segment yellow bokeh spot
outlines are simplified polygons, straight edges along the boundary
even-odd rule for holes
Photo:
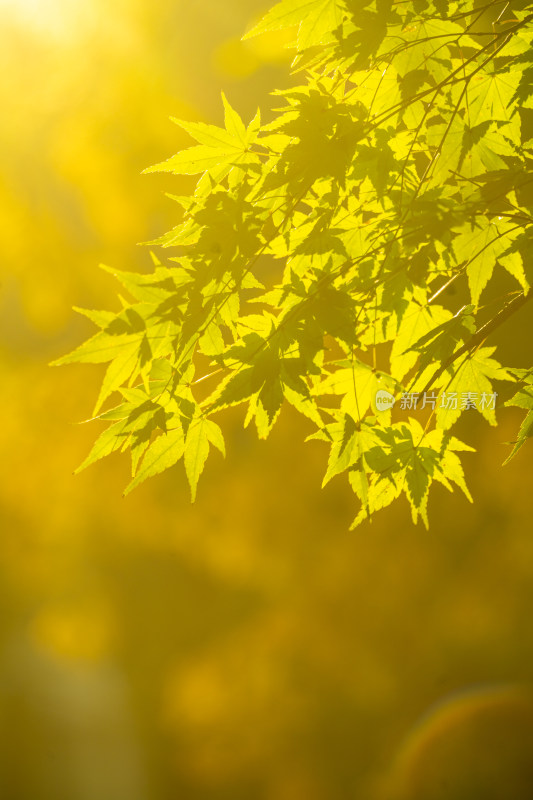
[[[285,29],[270,31],[243,41],[242,43],[245,49],[256,57],[261,63],[290,63],[294,58],[296,51],[292,46],[295,42],[296,34],[296,28],[289,28]],[[258,21],[258,18],[249,27],[250,30]]]
[[[244,41],[238,38],[229,39],[221,43],[213,55],[214,65],[219,72],[226,76],[233,78],[245,78],[255,73],[260,66],[267,64],[290,63],[294,56],[294,52],[287,47],[294,41],[294,30],[273,31]]]
[[[189,723],[195,725],[209,725],[221,718],[228,713],[230,698],[222,675],[216,664],[209,662],[192,664],[189,669],[175,672],[169,679],[166,690],[165,705],[167,721],[171,724],[177,720],[184,719]]]
[[[238,39],[229,39],[221,44],[214,53],[214,64],[218,71],[224,75],[234,78],[244,78],[250,76],[257,70],[260,65],[259,59]]]
[[[45,608],[35,617],[31,626],[31,634],[35,642],[43,649],[56,658],[68,661],[99,661],[108,651],[111,634],[111,627],[108,610],[98,602],[93,605],[78,607],[73,606]]]

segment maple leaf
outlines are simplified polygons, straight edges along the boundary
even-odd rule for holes
[[[200,144],[181,151],[168,159],[144,170],[145,173],[158,172],[170,172],[176,174],[195,174],[207,172],[218,182],[228,174],[233,166],[243,166],[257,163],[258,159],[250,153],[250,148],[256,140],[260,129],[260,119],[259,115],[246,127],[237,113],[223,95],[223,100],[225,111],[225,129],[201,122],[194,123],[174,118],[171,119]]]

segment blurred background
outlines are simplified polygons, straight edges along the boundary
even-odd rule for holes
[[[307,423],[288,410],[267,441],[259,443],[238,412],[227,416],[228,456],[210,458],[193,507],[181,465],[122,499],[129,468],[128,457],[116,455],[72,477],[98,432],[97,424],[77,425],[91,414],[103,372],[100,366],[47,367],[93,332],[71,306],[118,309],[117,285],[98,263],[129,270],[150,268],[149,249],[136,244],[155,238],[174,224],[175,205],[162,194],[189,191],[188,180],[140,173],[191,142],[169,116],[222,123],[221,90],[248,122],[259,104],[268,114],[270,90],[290,86],[286,37],[274,34],[241,44],[240,37],[270,3],[251,0],[0,0],[0,355],[2,371],[0,407],[0,796],[9,800],[397,800],[531,798],[533,783],[533,625],[532,450],[526,447],[502,470],[520,418],[511,409],[501,412],[498,429],[470,417],[457,433],[479,449],[464,457],[474,504],[437,486],[429,506],[431,529],[413,526],[404,500],[352,533],[348,529],[358,507],[342,477],[320,490],[327,455],[320,442],[303,443]],[[531,326],[526,309],[502,330],[500,356],[510,366],[531,366]]]

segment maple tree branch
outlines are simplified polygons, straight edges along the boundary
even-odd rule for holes
[[[527,295],[522,293],[511,301],[495,316],[484,325],[466,342],[443,363],[429,381],[422,391],[422,394],[428,391],[440,375],[447,370],[455,360],[463,354],[468,353],[475,347],[476,347],[528,302],[533,297],[533,293],[529,292]]]

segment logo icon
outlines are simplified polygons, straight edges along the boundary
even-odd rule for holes
[[[389,392],[385,390],[380,390],[376,392],[375,401],[375,405],[378,411],[384,411],[393,407],[395,403],[395,399],[393,395]]]

